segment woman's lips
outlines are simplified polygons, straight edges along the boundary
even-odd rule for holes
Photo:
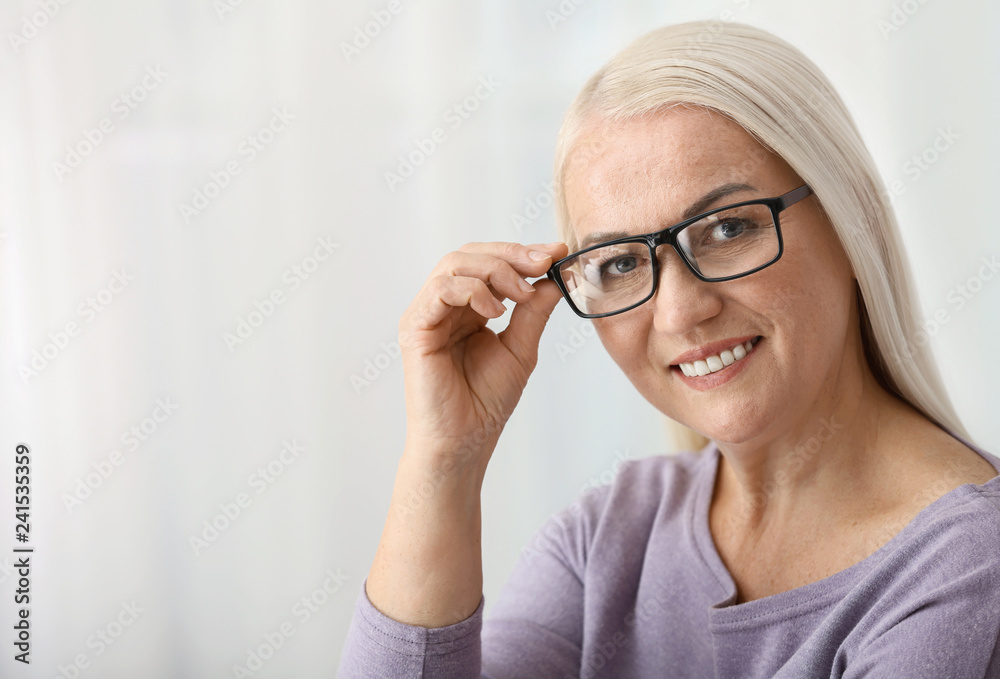
[[[749,339],[724,346],[711,353],[707,352],[700,352],[686,362],[676,362],[675,365],[680,368],[683,374],[690,377],[703,376],[720,371],[725,368],[742,359],[752,351],[753,346],[761,337],[757,336]]]
[[[747,368],[750,362],[759,352],[763,337],[759,336],[752,341],[752,348],[742,359],[736,360],[732,363],[715,372],[700,376],[689,376],[684,374],[679,366],[675,365],[670,368],[686,385],[698,391],[706,391],[722,385],[733,379]]]

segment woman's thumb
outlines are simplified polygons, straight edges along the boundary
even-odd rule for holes
[[[528,374],[535,368],[540,337],[555,306],[561,298],[561,294],[556,284],[549,280],[541,280],[535,283],[535,292],[529,301],[516,304],[512,312],[508,326],[497,337],[517,359]]]

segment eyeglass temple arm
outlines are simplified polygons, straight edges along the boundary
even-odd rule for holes
[[[780,205],[779,210],[783,210],[800,201],[811,194],[812,194],[812,188],[808,185],[804,185],[787,193],[780,197]]]

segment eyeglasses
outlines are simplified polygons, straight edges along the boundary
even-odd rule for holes
[[[779,213],[810,195],[812,191],[808,185],[803,185],[779,197],[746,201],[704,212],[658,232],[616,239],[585,248],[554,263],[546,275],[555,282],[575,313],[584,318],[600,318],[628,311],[650,300],[656,292],[660,276],[656,248],[665,244],[672,246],[687,267],[698,279],[708,282],[726,281],[748,275],[775,263],[782,255],[783,245],[779,224]]]

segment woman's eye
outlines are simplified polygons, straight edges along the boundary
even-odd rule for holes
[[[634,257],[627,257],[619,259],[613,263],[613,268],[616,273],[626,273],[634,269],[637,265],[636,261]]]
[[[605,264],[603,268],[605,272],[614,275],[619,275],[628,273],[636,268],[637,264],[636,256],[627,256],[625,257],[619,257]]]
[[[745,225],[742,221],[736,220],[731,220],[717,224],[712,230],[710,235],[713,240],[720,241],[731,240],[742,234],[745,229]]]

